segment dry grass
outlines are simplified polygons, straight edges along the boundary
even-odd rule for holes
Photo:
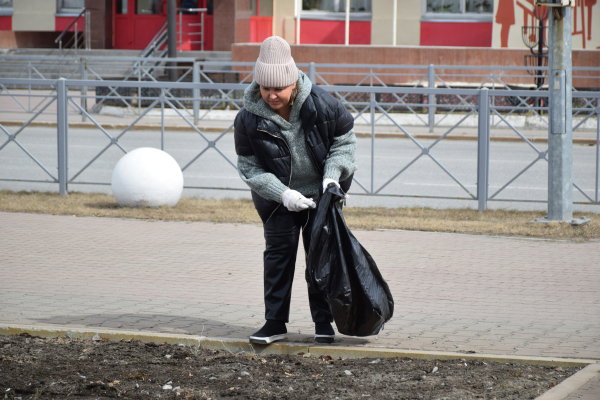
[[[146,208],[128,208],[120,207],[112,195],[96,193],[71,193],[67,196],[61,196],[55,193],[35,192],[15,192],[4,190],[0,192],[0,211],[13,212],[38,213],[57,215],[68,215],[96,217],[147,219],[169,221],[199,221],[223,223],[261,223],[251,200],[233,200],[229,199],[221,200],[209,200],[187,197],[181,198],[176,207]]]
[[[565,223],[533,224],[528,222],[544,216],[545,212],[532,212],[491,210],[481,213],[467,209],[395,208],[369,208],[347,207],[344,212],[348,225],[353,229],[393,229],[427,231],[558,239],[582,241],[600,238],[600,215],[585,213],[592,221],[584,226],[575,227]],[[260,220],[250,200],[218,200],[183,197],[175,208],[120,208],[112,195],[92,193],[72,193],[68,196],[60,196],[55,193],[29,192],[15,192],[3,190],[0,193],[0,211],[9,212],[40,213],[58,215],[162,220],[167,221],[199,221],[221,223],[252,223],[259,224]]]
[[[354,228],[367,229],[394,229],[479,234],[498,236],[515,236],[537,238],[562,239],[581,241],[600,238],[600,215],[587,213],[582,214],[591,219],[590,223],[580,226],[572,226],[566,223],[529,223],[535,219],[544,217],[546,212],[495,210],[488,210],[482,213],[469,209],[435,209],[414,207],[410,208],[386,209],[382,208],[347,208],[344,212],[348,225]],[[576,213],[574,217],[581,217],[582,213]]]

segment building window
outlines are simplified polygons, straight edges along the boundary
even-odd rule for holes
[[[13,0],[0,0],[0,16],[9,16],[13,14]]]
[[[301,17],[311,19],[345,19],[346,7],[346,0],[303,0]],[[353,20],[371,20],[371,10],[372,12],[371,0],[350,0],[350,18]]]
[[[269,17],[273,17],[273,0],[251,0],[251,16]]]
[[[493,9],[493,0],[423,0],[423,20],[465,20],[492,21]]]
[[[82,11],[85,6],[85,0],[57,0],[57,14],[68,14],[78,15]]]
[[[160,13],[159,6],[160,0],[136,0],[136,14],[141,15],[154,15]],[[166,1],[164,7],[166,7]]]
[[[117,0],[116,3],[116,12],[117,14],[121,14],[123,15],[128,14],[128,0]]]

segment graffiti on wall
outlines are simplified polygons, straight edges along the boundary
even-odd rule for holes
[[[508,47],[509,39],[509,35],[511,26],[515,24],[515,4],[514,0],[499,0],[498,8],[496,12],[495,21],[496,23],[501,25],[501,47]]]
[[[495,26],[494,32],[495,38],[493,47],[521,47],[515,39],[520,36],[521,30],[521,26],[517,26],[517,21],[522,20],[518,17],[522,16],[523,26],[537,26],[539,21],[537,17],[541,14],[545,25],[547,20],[546,13],[535,12],[534,0],[498,0],[494,20]],[[600,24],[594,25],[594,14],[600,13],[597,6],[598,0],[575,0],[575,5],[573,8],[573,48],[600,48]],[[600,19],[600,16],[596,16],[596,20]]]

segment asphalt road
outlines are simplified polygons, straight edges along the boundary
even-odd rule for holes
[[[477,166],[477,142],[470,140],[442,140],[433,147],[430,153],[449,173],[445,172],[429,155],[423,155],[393,180],[395,175],[423,152],[409,139],[377,138],[375,142],[374,175],[373,187],[379,196],[358,196],[367,193],[356,183],[352,186],[349,205],[362,206],[400,206],[419,205],[439,208],[476,207],[478,202],[446,199],[423,199],[423,195],[449,198],[470,198],[470,193],[476,196]],[[83,168],[110,143],[110,139],[99,129],[73,129],[69,129],[69,179],[77,174],[76,182],[100,182],[108,185],[69,184],[69,191],[102,192],[111,193],[110,183],[114,166],[125,153],[114,144],[85,169]],[[505,142],[492,142],[490,149],[490,197],[494,194],[536,159],[548,146],[543,143],[536,143],[537,151],[525,143]],[[185,186],[246,189],[236,170],[221,154],[211,148],[184,170]],[[515,199],[544,201],[547,197],[547,161],[540,160],[493,198],[504,200]],[[49,180],[50,176],[29,157],[14,141],[0,150],[0,179]],[[31,127],[19,134],[17,139],[53,176],[57,177],[56,128]],[[208,144],[198,133],[180,132],[166,132],[164,139],[164,149],[176,159],[182,168],[192,161]],[[575,182],[591,197],[595,197],[596,146],[574,145],[573,150]],[[133,130],[124,134],[119,143],[128,151],[141,147],[161,147],[160,131]],[[371,139],[358,139],[358,157],[359,169],[354,176],[369,192],[372,186],[371,177]],[[58,191],[58,185],[54,183],[14,182],[0,181],[0,189]],[[249,197],[249,191],[186,189],[184,195],[219,198],[228,197]],[[489,201],[489,208],[539,209],[544,211],[547,206],[543,203]],[[217,141],[217,148],[234,163],[236,162],[232,132]],[[575,205],[576,210],[598,212],[600,207]],[[574,202],[588,201],[575,188]],[[422,146],[431,146],[433,140],[420,140]],[[216,140],[217,134],[206,134],[208,140]],[[449,174],[450,172],[464,187],[460,186]],[[9,127],[8,131],[12,133],[18,128]],[[392,197],[383,195],[410,196],[416,197]],[[108,131],[113,136],[119,131]]]

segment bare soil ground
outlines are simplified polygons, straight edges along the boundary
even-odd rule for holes
[[[352,229],[374,230],[379,229],[393,229],[527,237],[579,241],[600,239],[600,214],[584,213],[592,222],[581,226],[572,226],[567,223],[553,223],[549,224],[531,223],[534,219],[544,217],[546,212],[499,210],[488,210],[482,213],[469,209],[437,209],[414,207],[409,208],[359,207],[345,207],[344,213],[347,224]],[[220,200],[183,197],[175,207],[147,208],[124,208],[119,206],[112,195],[95,193],[72,193],[67,196],[61,196],[55,193],[31,192],[14,192],[0,189],[0,211],[95,217],[126,218],[172,221],[199,221],[219,223],[242,223],[259,224],[260,220],[251,200],[226,199]],[[576,218],[582,217],[582,213],[574,213]]]
[[[0,336],[0,396],[5,399],[62,399],[76,397],[82,399],[105,399],[118,397],[128,399],[170,398],[187,399],[421,399],[429,400],[490,399],[514,400],[533,399],[576,372],[579,368],[549,367],[479,361],[431,361],[403,358],[373,359],[333,359],[326,355],[317,356],[309,354],[265,356],[254,353],[235,353],[161,344],[147,344],[137,341],[113,343],[103,341],[37,338],[26,336]]]

